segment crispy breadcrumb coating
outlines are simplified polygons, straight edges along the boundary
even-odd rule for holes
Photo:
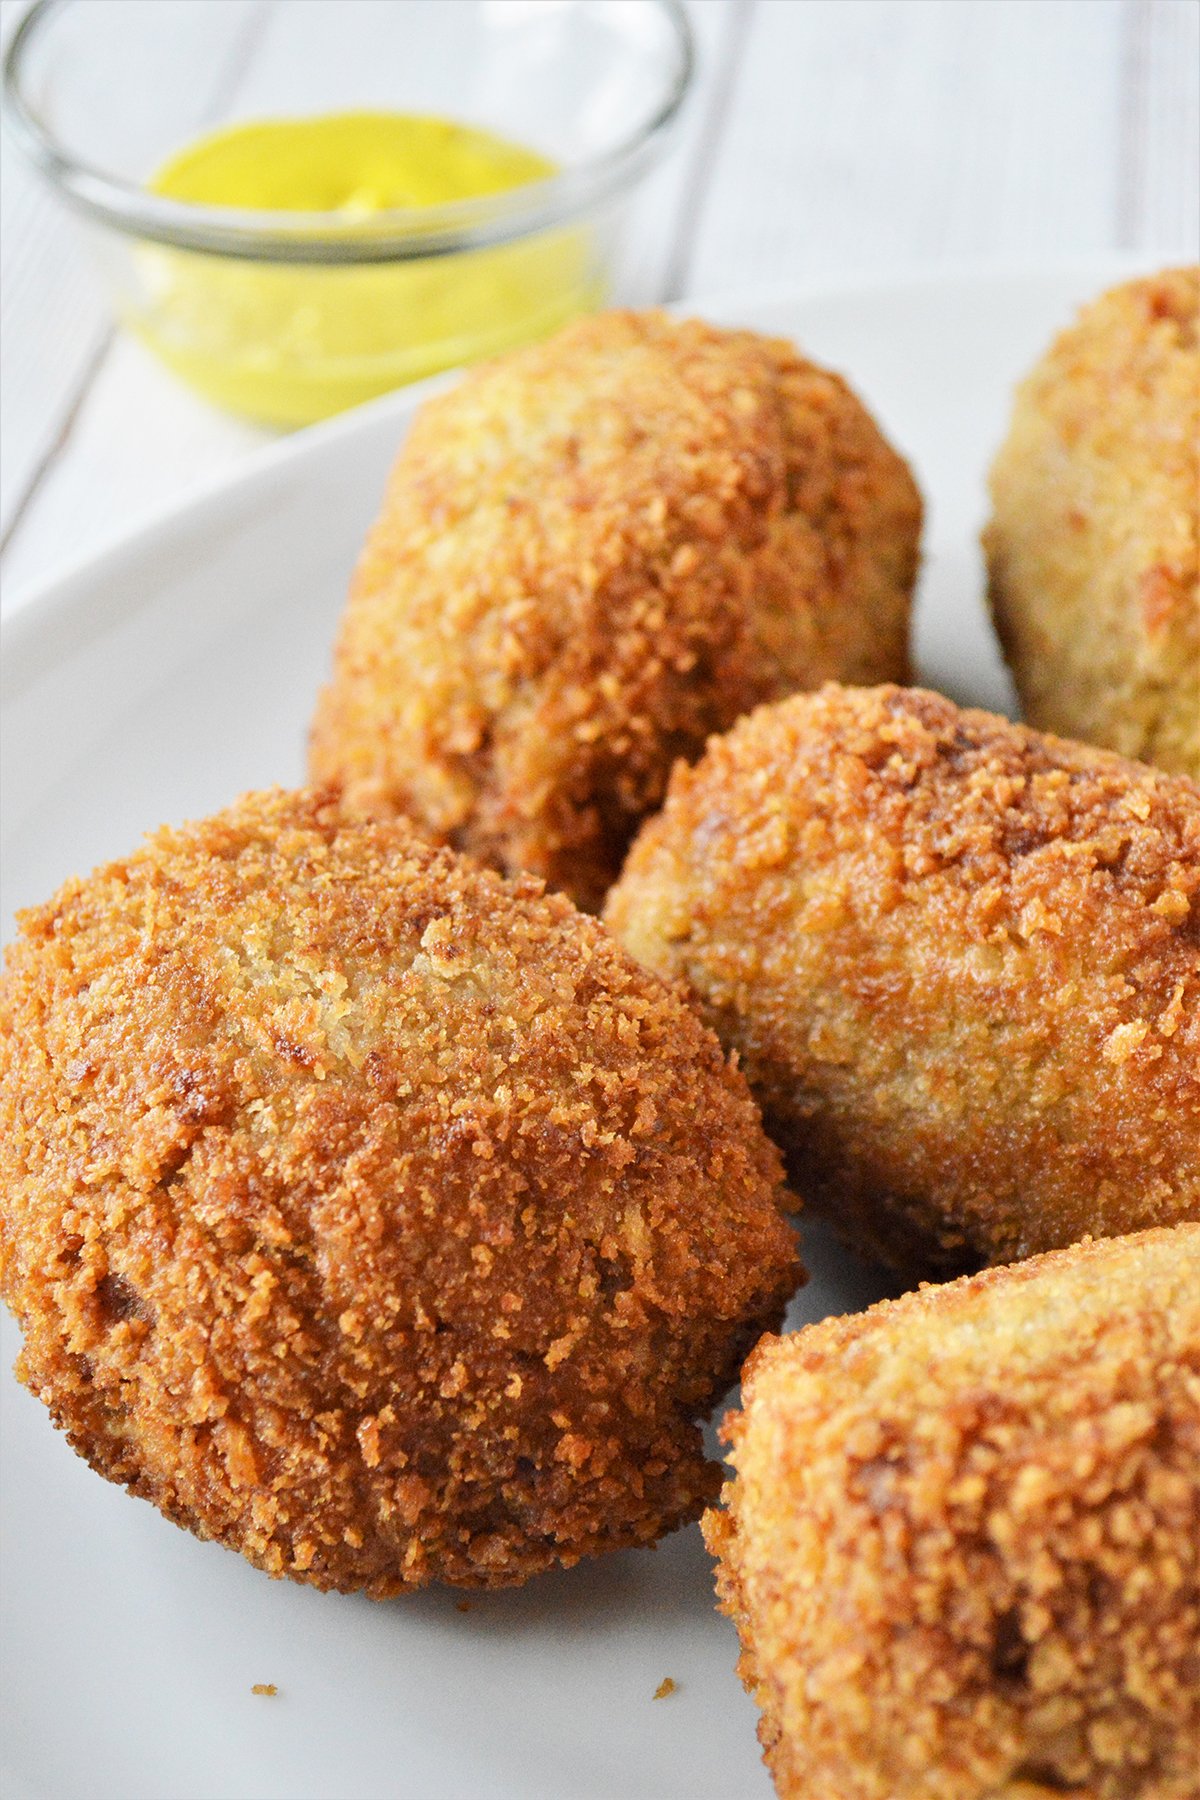
[[[1127,283],[1100,297],[1057,339],[1018,391],[1010,431],[991,472],[993,515],[985,536],[994,617],[1030,723],[1096,742],[1200,779],[1200,268],[1190,267]]]
[[[1078,1800],[1196,1800],[1200,1793],[1200,1226],[1184,1225],[1055,1252],[762,1342],[747,1364],[741,1412],[726,1422],[736,1473],[703,1526],[719,1565],[718,1594],[742,1636],[741,1676],[762,1709],[760,1736],[781,1800],[1005,1800],[1071,1794]]]
[[[67,884],[47,906],[26,913],[8,959],[0,1012],[0,1289],[25,1331],[18,1372],[92,1465],[197,1533],[235,1548],[272,1574],[381,1597],[436,1580],[497,1587],[610,1548],[649,1542],[698,1513],[719,1482],[696,1424],[735,1377],[746,1347],[779,1316],[801,1273],[781,1203],[780,1168],[742,1079],[680,997],[634,965],[599,926],[528,878],[511,884],[423,841],[403,822],[349,822],[320,794],[254,794],[208,821],[157,833],[132,857]]]
[[[506,870],[530,869],[589,907],[597,907],[641,818],[660,803],[672,761],[699,755],[708,736],[760,701],[836,679],[871,681],[906,678],[909,603],[917,565],[921,501],[908,469],[842,379],[803,360],[789,343],[650,313],[611,312],[574,322],[550,341],[517,351],[476,372],[420,411],[394,470],[381,513],[360,561],[337,647],[334,678],[320,700],[310,748],[313,778],[341,787],[358,808],[406,811],[431,834]]]
[[[676,771],[664,812],[646,825],[608,902],[607,921],[633,954],[660,973],[686,978],[725,1045],[736,1049],[800,1189],[852,1242],[905,1273],[956,1272],[1076,1241],[1200,1216],[1200,786],[1112,755],[1038,734],[919,690],[830,688],[761,709],[712,745],[697,769]]]

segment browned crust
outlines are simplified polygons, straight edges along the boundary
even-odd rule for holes
[[[844,382],[779,341],[649,313],[610,312],[576,322],[552,339],[489,364],[422,409],[403,448],[358,569],[337,646],[334,677],[319,703],[310,749],[313,778],[339,785],[360,808],[407,811],[432,834],[508,870],[531,869],[590,907],[599,904],[639,820],[659,804],[673,759],[699,755],[706,738],[757,702],[829,679],[904,679],[922,505],[909,471]]]
[[[1028,720],[1200,778],[1200,268],[1190,266],[1126,283],[1095,300],[1053,344],[1018,390],[1010,430],[991,472],[993,515],[985,535],[992,609]]]
[[[1200,1733],[1200,1226],[1187,1225],[1067,1249],[812,1327],[758,1347],[743,1378],[743,1410],[726,1421],[736,1472],[704,1522],[723,1607],[736,1622],[745,1648],[740,1671],[763,1711],[761,1738],[782,1800],[1002,1800],[1068,1793],[1080,1800],[1197,1800]]]
[[[712,745],[696,770],[677,770],[664,812],[644,828],[606,910],[611,928],[648,967],[688,980],[726,1047],[735,1048],[807,1200],[831,1213],[850,1239],[908,1274],[1002,1262],[1079,1239],[1200,1216],[1200,790],[1194,782],[1017,727],[919,690],[832,688],[762,709]]]
[[[403,823],[348,822],[319,794],[247,796],[214,819],[154,835],[133,857],[66,885],[49,905],[25,914],[7,960],[0,1018],[0,1288],[25,1331],[18,1371],[91,1463],[202,1536],[221,1540],[272,1573],[381,1596],[436,1579],[493,1587],[607,1548],[650,1541],[698,1512],[718,1480],[695,1424],[734,1378],[747,1345],[780,1315],[801,1271],[780,1210],[780,1170],[743,1081],[677,994],[636,968],[600,927],[529,879],[513,884],[422,843]]]

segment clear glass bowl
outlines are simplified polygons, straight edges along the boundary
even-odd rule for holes
[[[619,273],[623,228],[637,184],[661,154],[691,82],[694,49],[680,0],[223,0],[38,0],[11,39],[4,70],[8,122],[36,164],[84,220],[123,320],[176,371],[223,406],[275,423],[302,424],[401,384],[543,334],[577,312],[601,304]],[[170,157],[198,137],[237,122],[361,110],[441,115],[520,143],[552,160],[555,174],[500,193],[439,206],[352,215],[207,207],[151,194],[145,184]]]

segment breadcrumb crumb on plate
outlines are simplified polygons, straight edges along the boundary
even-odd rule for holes
[[[755,1708],[735,1679],[736,1633],[713,1609],[711,1563],[693,1527],[650,1551],[625,1552],[506,1593],[482,1594],[462,1618],[452,1593],[430,1592],[383,1605],[277,1582],[189,1537],[94,1475],[46,1425],[43,1408],[10,1379],[19,1333],[0,1324],[0,1523],[5,1551],[0,1628],[6,1659],[5,1794],[121,1800],[142,1792],[173,1800],[277,1800],[281,1794],[324,1793],[360,1800],[395,1791],[398,1767],[421,1800],[564,1800],[770,1800],[771,1782],[758,1757]],[[301,777],[305,734],[357,551],[375,513],[413,395],[402,394],[288,442],[242,476],[53,583],[6,624],[1,736],[3,917],[52,893],[66,876],[122,854],[159,820],[206,816],[248,788]],[[915,617],[918,676],[961,701],[1008,711],[1013,698],[985,615],[976,541],[985,516],[984,470],[1003,432],[1013,387],[1065,316],[1124,273],[1105,263],[1064,276],[949,279],[686,306],[685,313],[792,338],[814,359],[844,372],[914,467],[931,503],[927,556]],[[790,1326],[878,1298],[879,1281],[806,1226],[804,1251],[816,1277],[791,1309]],[[230,1672],[247,1662],[276,1681],[287,1710],[256,1705],[228,1731]],[[669,1706],[648,1701],[666,1669],[682,1683]]]

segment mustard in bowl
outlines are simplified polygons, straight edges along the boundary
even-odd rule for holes
[[[283,426],[307,423],[394,387],[546,333],[630,283],[624,230],[635,188],[662,152],[691,80],[692,43],[677,0],[337,0],[337,4],[264,7],[256,0],[161,0],[131,9],[120,0],[38,0],[12,38],[4,67],[8,121],[43,171],[83,217],[123,320],[172,370],[226,409]]]

